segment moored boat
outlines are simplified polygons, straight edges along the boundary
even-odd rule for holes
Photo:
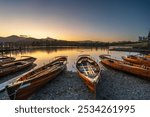
[[[0,67],[0,77],[8,75],[21,70],[33,64],[33,62],[37,59],[33,57],[26,57],[26,58],[18,60],[4,64],[3,63]]]
[[[150,59],[150,54],[146,55],[143,57]]]
[[[0,65],[10,62],[14,61],[16,59],[14,57],[2,56],[0,56]]]
[[[13,82],[6,86],[6,89],[11,100],[12,99],[18,99],[16,100],[22,99],[26,99],[31,96],[34,92],[40,88],[45,84],[56,77],[59,74],[66,68],[67,61],[67,57],[65,56],[60,56],[56,57],[47,64],[28,73],[17,79]]]
[[[123,61],[112,59],[103,59],[101,62],[101,63],[110,67],[114,69],[122,71],[136,75],[147,79],[150,79],[150,67],[142,66],[144,65],[139,65]]]
[[[77,71],[81,79],[83,79],[83,80],[88,87],[92,92],[96,92],[96,86],[100,78],[100,68],[98,64],[97,64],[95,60],[94,60],[88,55],[82,55],[78,56],[78,58],[76,64]]]
[[[101,59],[108,59],[112,56],[108,54],[107,54],[103,54],[99,56]]]
[[[128,62],[130,62],[136,64],[148,66],[150,67],[150,59],[144,57],[140,57],[132,55],[125,57],[123,55],[122,59]]]
[[[19,59],[13,62],[24,61],[33,62],[37,59],[35,57],[27,56],[21,56],[21,59]]]

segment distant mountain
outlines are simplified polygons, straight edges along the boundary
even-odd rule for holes
[[[56,41],[58,39],[54,39],[52,38],[48,37],[46,38],[42,38],[45,40],[52,41]]]
[[[13,36],[4,37],[0,37],[0,42],[21,42],[19,41],[23,42],[26,41],[24,42],[29,42],[42,40],[44,40],[42,41],[47,40],[52,41],[57,40],[49,37],[41,39],[34,38],[25,36],[21,36],[11,35]]]

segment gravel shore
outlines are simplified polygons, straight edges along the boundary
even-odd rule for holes
[[[107,68],[102,65],[101,66],[102,71],[101,74],[101,80],[97,86],[97,90],[96,99],[99,100],[150,100],[150,81],[146,80],[136,76],[129,74],[125,73],[115,70],[112,69],[107,67]]]
[[[108,68],[107,68],[102,65],[100,65],[102,70],[101,75],[101,79],[97,86],[97,89],[96,96],[88,90],[87,86],[84,83],[79,77],[77,73],[76,72],[66,71],[62,73],[55,79],[47,84],[39,90],[33,95],[28,99],[33,100],[96,100],[145,100],[149,100],[150,98],[150,81],[145,80],[136,76],[135,76],[121,72]],[[1,100],[5,100],[9,99],[7,94],[6,91],[2,91],[4,92],[0,92],[0,98]]]

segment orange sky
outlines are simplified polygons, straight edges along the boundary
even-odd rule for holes
[[[59,23],[53,22],[52,24],[44,25],[42,22],[41,24],[37,22],[31,21],[25,20],[27,21],[19,20],[15,19],[15,21],[10,23],[11,24],[6,23],[9,21],[3,21],[3,23],[0,23],[1,24],[0,31],[0,36],[2,36],[6,37],[12,35],[26,35],[31,37],[40,38],[44,38],[49,37],[57,39],[76,41],[86,40],[101,41],[107,42],[108,41],[114,41],[122,40],[122,39],[121,35],[120,37],[116,35],[111,36],[103,31],[94,35],[94,34],[83,31],[81,33],[81,30],[84,30],[84,25],[82,28],[78,29],[75,27],[68,26],[57,24]],[[129,36],[122,38],[124,39],[128,39],[133,38],[135,37]]]
[[[49,37],[57,39],[67,40],[72,41],[76,41],[89,40],[106,42],[117,41],[134,41],[138,40],[138,36],[147,36],[148,30],[150,24],[148,19],[150,19],[149,10],[150,12],[148,3],[141,1],[136,1],[136,2],[129,0],[122,1],[114,0],[109,1],[101,0],[103,1],[97,0],[89,0],[87,3],[83,0],[61,0],[64,2],[60,2],[57,0],[22,0],[24,1],[16,0],[0,0],[0,36],[4,36],[4,37],[12,35],[26,35],[31,37],[40,38],[44,38]]]

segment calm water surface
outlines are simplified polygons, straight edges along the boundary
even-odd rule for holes
[[[92,56],[98,63],[99,59],[99,55],[102,54],[108,54],[113,55],[111,56],[117,59],[121,59],[121,55],[122,56],[133,54],[137,54],[139,53],[131,52],[133,53],[129,52],[125,52],[113,51],[108,51],[108,49],[104,48],[70,48],[72,47],[68,48],[67,47],[65,48],[58,48],[38,49],[27,51],[17,52],[9,53],[8,55],[15,57],[16,59],[20,59],[21,56],[32,56],[37,58],[36,62],[34,62],[38,65],[35,68],[39,67],[49,62],[49,60],[55,57],[56,56],[68,56],[68,60],[67,69],[69,71],[75,71],[75,62],[78,56],[79,55],[84,54],[88,54]]]

